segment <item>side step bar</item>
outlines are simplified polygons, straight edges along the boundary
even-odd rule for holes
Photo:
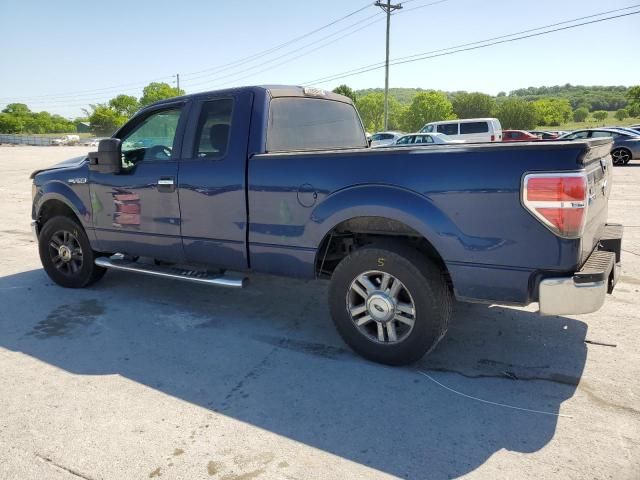
[[[168,266],[162,266],[146,264],[142,264],[114,256],[112,257],[100,257],[95,259],[95,264],[104,268],[145,274],[158,277],[187,281],[202,284],[235,288],[242,288],[247,285],[247,277],[233,277],[222,274],[217,274]]]

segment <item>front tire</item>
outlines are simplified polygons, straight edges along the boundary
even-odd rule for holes
[[[99,280],[107,270],[95,265],[94,261],[96,256],[90,245],[89,240],[82,226],[72,219],[64,216],[58,216],[52,218],[45,223],[39,235],[39,254],[44,269],[50,278],[59,285],[68,288],[83,288]]]
[[[404,245],[390,242],[363,247],[343,259],[333,273],[329,293],[331,315],[338,331],[346,343],[355,351],[367,359],[389,365],[405,365],[415,362],[432,350],[446,333],[452,312],[453,297],[441,270],[435,263],[419,252]]]

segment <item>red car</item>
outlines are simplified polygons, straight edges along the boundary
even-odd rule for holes
[[[528,132],[521,130],[503,130],[503,135],[502,142],[515,142],[534,141],[538,141],[539,137]]]

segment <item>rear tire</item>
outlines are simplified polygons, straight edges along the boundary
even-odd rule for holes
[[[613,164],[618,166],[627,165],[630,161],[632,156],[630,151],[624,148],[616,148],[611,151],[612,161],[613,159]]]
[[[405,365],[417,361],[432,350],[446,333],[453,309],[453,296],[441,270],[435,263],[419,252],[400,243],[388,242],[364,247],[354,252],[341,261],[333,273],[329,293],[329,302],[332,317],[338,331],[346,343],[355,351],[367,359],[389,365]]]
[[[39,236],[39,252],[41,261],[45,271],[52,280],[59,285],[68,288],[83,288],[99,280],[105,274],[106,269],[95,265],[96,252],[92,250],[87,236],[81,225],[70,217],[56,216],[47,221],[41,230]]]

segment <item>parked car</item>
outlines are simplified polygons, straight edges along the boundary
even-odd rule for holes
[[[537,131],[530,131],[528,132],[532,134],[535,135],[540,139],[545,140],[550,140],[558,138],[559,134],[555,132],[544,131],[540,131],[536,130]]]
[[[141,109],[110,138],[101,141],[97,151],[33,173],[32,227],[37,237],[41,262],[50,279],[63,287],[78,288],[90,285],[111,269],[234,288],[246,286],[248,271],[311,279],[330,279],[328,291],[331,316],[340,334],[355,351],[374,361],[395,365],[412,363],[431,350],[446,333],[454,300],[527,305],[538,301],[542,315],[583,314],[598,310],[618,279],[622,227],[606,224],[612,174],[609,138],[570,142],[469,144],[460,149],[447,146],[369,149],[359,116],[350,98],[317,89],[279,86],[240,88],[194,94],[161,101]]]
[[[561,140],[579,140],[595,138],[611,137],[614,141],[611,152],[614,165],[627,165],[631,160],[640,158],[640,136],[634,135],[617,129],[599,128],[594,129],[589,129],[577,130],[566,134],[558,139]]]
[[[453,144],[466,143],[462,140],[454,140],[446,135],[439,133],[414,133],[412,134],[404,135],[397,140],[394,145],[424,145],[433,144],[431,145],[440,144]]]
[[[537,141],[540,139],[538,136],[523,130],[503,130],[502,142],[522,142]]]
[[[398,132],[379,132],[374,134],[370,138],[370,147],[377,147],[394,144],[404,133]]]
[[[502,139],[502,128],[498,119],[494,118],[478,118],[474,119],[465,119],[433,122],[427,123],[420,131],[420,133],[441,133],[446,135],[452,139],[463,140],[466,142],[500,142]]]

